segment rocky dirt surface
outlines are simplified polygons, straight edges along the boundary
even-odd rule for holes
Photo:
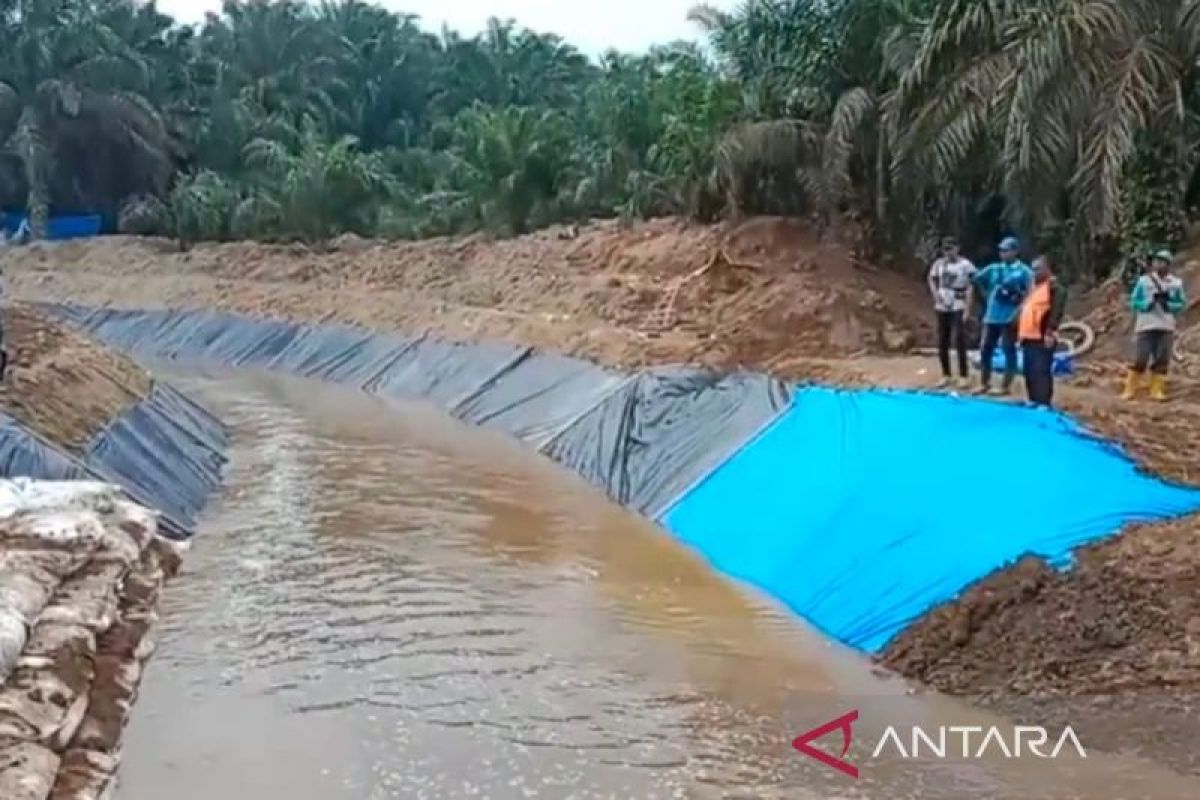
[[[96,242],[40,244],[0,254],[0,267],[20,297],[63,297],[65,289],[81,303],[113,300],[113,278],[123,279],[118,297],[123,305],[217,306],[260,315],[351,322],[379,328],[432,329],[454,338],[486,337],[534,344],[612,364],[633,366],[679,360],[729,367],[798,355],[849,355],[860,352],[901,351],[927,332],[922,286],[857,261],[846,246],[819,241],[799,223],[763,217],[725,226],[701,226],[675,220],[658,220],[627,229],[609,222],[576,230],[561,228],[494,243],[479,237],[390,244],[343,237],[327,251],[243,243],[200,246],[181,254],[170,242],[114,236]]]
[[[8,372],[0,386],[0,411],[16,419],[38,434],[76,455],[81,455],[90,439],[124,409],[144,397],[150,388],[150,375],[130,361],[27,306],[17,304],[3,310],[4,337],[9,357]]]
[[[455,339],[496,338],[549,348],[623,367],[678,361],[770,371],[783,377],[858,386],[928,387],[937,373],[932,360],[903,354],[910,345],[929,341],[923,286],[857,262],[842,245],[821,242],[797,224],[768,218],[709,228],[667,219],[626,229],[608,223],[577,231],[561,229],[494,244],[478,238],[394,245],[343,239],[329,252],[248,244],[205,246],[180,254],[169,243],[125,238],[24,248],[0,257],[12,287],[24,298],[139,307],[205,307],[295,319],[353,322],[382,329],[427,330]],[[908,629],[884,654],[882,663],[939,690],[974,697],[1032,724],[1059,714],[1096,721],[1083,737],[1121,749],[1147,749],[1189,769],[1199,769],[1189,744],[1200,733],[1187,698],[1200,695],[1200,516],[1170,524],[1137,528],[1082,553],[1077,570],[1061,575],[1032,560],[998,573]],[[1099,329],[1099,347],[1059,391],[1060,405],[1095,431],[1118,442],[1145,469],[1177,481],[1200,484],[1200,380],[1177,375],[1170,404],[1124,403],[1116,399],[1129,323],[1120,290],[1104,286],[1080,305]],[[1150,715],[1146,726],[1121,734],[1134,714]],[[1174,737],[1167,717],[1194,729]],[[702,272],[673,292],[681,277]]]

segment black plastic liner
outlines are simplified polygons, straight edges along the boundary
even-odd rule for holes
[[[93,438],[84,457],[84,463],[104,479],[122,486],[135,498],[156,508],[186,534],[194,531],[198,516],[209,496],[219,486],[226,442],[225,431],[216,420],[170,386],[156,382],[149,395],[141,402],[126,410]]]
[[[593,483],[605,487],[613,499],[652,518],[720,462],[724,456],[752,437],[787,404],[790,395],[782,384],[765,376],[743,374],[721,377],[691,369],[673,368],[644,372],[608,396],[600,405],[565,431],[543,450],[548,456],[572,468]]]
[[[583,361],[553,354],[534,353],[516,363],[485,386],[459,399],[450,410],[453,415],[467,422],[503,431],[540,449],[581,419],[629,379],[623,375]]]
[[[157,381],[148,396],[122,413],[94,436],[79,459],[39,436],[9,416],[0,414],[0,477],[24,476],[44,480],[92,479],[120,485],[131,498],[161,512],[160,530],[166,535],[181,539],[193,535],[199,512],[220,481],[220,473],[225,460],[226,432],[217,419],[173,388]]]
[[[43,480],[70,480],[88,477],[88,472],[82,464],[34,434],[18,421],[4,414],[0,414],[0,476],[7,477],[25,476]]]
[[[580,360],[504,344],[462,344],[425,336],[386,335],[339,325],[310,325],[255,319],[211,311],[135,311],[48,306],[51,311],[79,325],[110,344],[144,356],[205,361],[226,366],[262,368],[349,385],[381,396],[419,398],[435,403],[463,421],[505,431],[573,469],[617,501],[652,517],[749,439],[789,403],[789,392],[784,383],[761,375],[718,376],[691,368],[656,369],[629,377]],[[124,447],[142,461],[135,471],[149,491],[155,452],[126,443]],[[182,517],[189,508],[180,502],[174,506]]]

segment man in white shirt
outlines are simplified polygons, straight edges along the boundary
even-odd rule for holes
[[[942,376],[939,386],[948,386],[952,381],[950,350],[952,341],[956,351],[960,388],[969,387],[969,371],[964,320],[966,310],[970,305],[972,287],[977,270],[972,262],[961,256],[957,240],[952,237],[942,239],[941,256],[931,264],[927,279],[935,309],[938,353]]]

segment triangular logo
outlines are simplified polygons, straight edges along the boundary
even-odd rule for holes
[[[859,718],[859,712],[855,710],[802,734],[793,740],[792,746],[795,750],[856,779],[860,776],[858,768],[842,759],[848,752],[852,741],[852,724]],[[811,743],[836,730],[841,730],[843,735],[843,745],[840,757],[835,757],[813,747]]]

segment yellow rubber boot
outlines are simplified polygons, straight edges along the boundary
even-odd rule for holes
[[[1127,401],[1132,400],[1136,397],[1138,386],[1141,374],[1135,370],[1129,369],[1126,374],[1124,388],[1120,398]]]
[[[1164,402],[1168,399],[1166,391],[1166,375],[1155,374],[1151,376],[1150,385],[1150,399],[1159,402]]]

